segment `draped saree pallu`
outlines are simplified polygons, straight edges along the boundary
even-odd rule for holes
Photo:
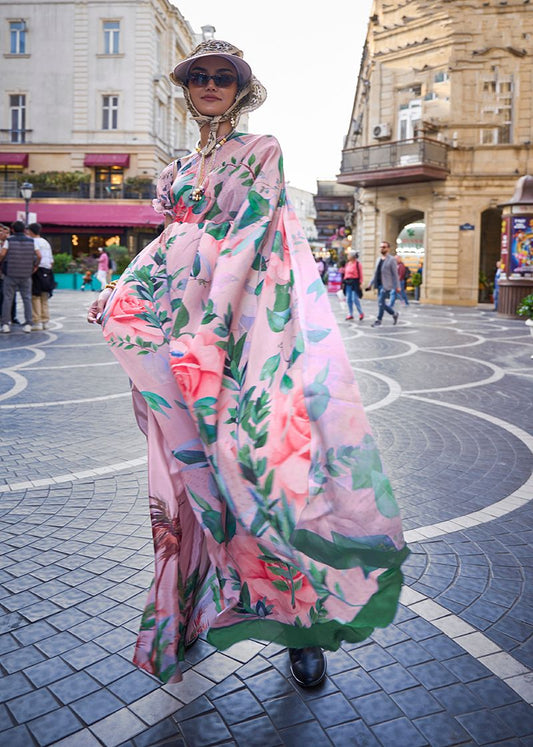
[[[155,552],[155,577],[142,620],[134,662],[164,681],[179,681],[185,646],[203,631],[219,650],[251,637],[292,647],[317,646],[336,651],[342,641],[359,642],[394,619],[402,578],[400,567],[408,552],[403,540],[399,511],[364,414],[356,384],[324,288],[303,232],[285,195],[281,151],[274,137],[234,133],[219,151],[199,202],[189,197],[197,176],[198,158],[194,154],[162,171],[155,210],[173,215],[173,222],[127,268],[106,307],[103,323],[105,337],[132,382],[135,413],[148,442],[150,506]]]

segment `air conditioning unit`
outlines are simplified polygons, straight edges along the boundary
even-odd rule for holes
[[[391,128],[389,124],[385,123],[381,123],[374,126],[372,132],[374,138],[379,140],[386,139],[391,139]]]

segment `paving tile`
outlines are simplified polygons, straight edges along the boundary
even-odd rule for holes
[[[132,711],[147,724],[151,726],[161,720],[172,714],[174,714],[181,709],[183,703],[161,689],[157,689],[130,705],[130,710]]]
[[[93,641],[110,653],[115,653],[127,646],[135,643],[137,637],[138,636],[123,628],[116,628],[100,636]]]
[[[474,696],[471,690],[465,685],[458,683],[432,690],[432,694],[444,707],[450,714],[454,715],[462,714],[479,710],[485,707],[484,703]]]
[[[165,685],[163,689],[175,697],[182,703],[189,703],[213,688],[213,682],[200,674],[194,670],[189,670],[183,673],[183,677],[182,682]]]
[[[26,723],[31,719],[54,710],[58,708],[58,703],[47,689],[39,689],[8,701],[7,706],[18,723]]]
[[[69,736],[54,743],[54,747],[100,747],[101,743],[90,731],[88,728],[75,732]]]
[[[21,695],[32,690],[33,689],[31,684],[24,674],[19,672],[11,675],[0,678],[0,702],[4,702],[19,695]]]
[[[530,705],[522,702],[501,707],[493,711],[494,715],[512,729],[512,733],[517,736],[522,738],[529,737],[533,739],[533,710]]]
[[[225,721],[230,726],[254,717],[264,713],[263,708],[248,690],[241,690],[221,697],[213,703]]]
[[[26,675],[36,687],[41,687],[62,678],[72,674],[72,669],[63,661],[58,657],[46,660],[25,670]]]
[[[423,646],[413,641],[407,640],[394,645],[389,646],[387,649],[388,653],[404,666],[409,666],[431,660],[433,657]],[[427,640],[430,641],[436,640],[436,638],[432,638]]]
[[[439,713],[416,719],[411,723],[424,735],[432,747],[446,747],[468,741],[469,735],[456,720],[447,714],[443,713]]]
[[[67,707],[63,707],[53,712],[31,721],[27,725],[41,747],[52,744],[57,741],[81,729],[83,725],[79,721],[71,710]]]
[[[132,672],[108,685],[109,690],[124,702],[128,704],[142,697],[148,693],[160,687],[160,684],[153,678],[138,668]]]
[[[482,712],[468,713],[457,716],[457,720],[473,738],[477,744],[487,744],[493,742],[502,742],[516,735],[515,729],[500,719],[490,711],[484,710]]]
[[[53,693],[63,704],[67,704],[84,696],[96,691],[100,688],[100,684],[84,672],[78,672],[55,682],[51,683],[48,687]]]
[[[275,747],[282,744],[280,736],[276,731],[267,717],[265,716],[246,721],[242,723],[236,723],[230,726],[232,734],[236,741],[239,747]]]
[[[101,689],[71,703],[70,707],[85,724],[90,725],[104,718],[110,714],[120,709],[124,704],[111,693],[105,689]]]
[[[93,663],[106,657],[108,652],[103,649],[92,642],[88,642],[76,648],[70,650],[63,654],[62,653],[62,658],[70,664],[74,669],[79,670],[83,669]]]
[[[342,693],[335,693],[309,701],[308,706],[320,723],[323,728],[354,720],[357,716],[349,702]]]
[[[403,717],[381,724],[375,724],[371,729],[383,745],[409,745],[409,747],[422,747],[427,745],[427,740],[411,723],[408,719]]]
[[[332,676],[333,683],[343,692],[346,697],[350,699],[358,696],[375,692],[381,689],[375,680],[362,669],[357,669],[351,671]]]
[[[2,743],[7,747],[34,747],[35,741],[25,725],[19,725],[1,733]]]
[[[359,648],[352,652],[352,658],[362,666],[367,672],[389,664],[393,664],[394,660],[389,653],[376,644],[371,644],[360,648]]]
[[[293,694],[266,701],[262,703],[270,718],[273,723],[278,730],[290,726],[313,719],[313,713],[297,694]]]
[[[224,650],[224,654],[233,658],[242,663],[246,663],[263,650],[264,646],[254,641],[248,640],[241,641]]]
[[[220,716],[216,713],[208,713],[197,717],[181,722],[180,727],[186,742],[191,744],[195,747],[206,747],[221,741],[225,738],[230,739],[231,735]]]
[[[450,671],[437,661],[432,661],[410,667],[410,671],[415,678],[425,687],[430,690],[434,688],[441,687],[456,682],[456,678]]]
[[[25,647],[3,655],[2,658],[2,665],[9,675],[10,674],[25,669],[35,664],[44,660],[43,654],[32,645],[30,645]]]
[[[95,618],[86,620],[83,622],[70,628],[70,632],[78,638],[84,641],[92,641],[98,637],[113,630],[113,626],[107,622],[98,618]]]
[[[443,665],[448,669],[462,682],[469,682],[481,679],[486,677],[491,673],[481,663],[469,655],[464,655],[443,661]]]
[[[378,692],[356,698],[351,701],[353,707],[358,715],[362,717],[367,725],[371,725],[396,718],[400,717],[403,715],[399,708],[389,696],[382,692]]]
[[[408,718],[412,719],[442,711],[443,707],[433,696],[422,687],[418,686],[401,692],[392,693],[391,697],[397,705],[398,705]]]
[[[317,722],[311,721],[296,725],[280,731],[282,742],[285,747],[301,747],[304,744],[325,746],[331,742],[324,731]]]
[[[234,675],[231,675],[217,685],[210,688],[207,692],[207,696],[212,700],[227,694],[244,688],[244,683]],[[193,670],[190,671],[194,674]]]
[[[67,631],[65,631],[36,642],[35,646],[48,657],[55,656],[80,645],[80,640]]]
[[[372,672],[372,676],[381,686],[385,693],[390,693],[400,691],[413,687],[417,685],[417,680],[400,664],[397,663],[381,668]]]
[[[202,695],[176,711],[171,717],[179,723],[179,722],[187,720],[204,713],[213,712],[215,708],[214,704],[205,696]]]
[[[294,690],[286,679],[275,670],[273,669],[249,678],[246,682],[247,686],[260,701],[282,696],[294,692]]]
[[[380,747],[380,744],[376,738],[361,719],[352,722],[329,728],[326,732],[334,747]]]
[[[84,670],[102,684],[106,685],[118,679],[126,674],[135,670],[135,666],[130,662],[126,661],[123,657],[116,655],[112,655],[98,661]]]
[[[516,692],[503,682],[495,677],[489,677],[484,679],[468,683],[468,687],[474,694],[486,707],[491,709],[519,701],[520,699]]]
[[[168,718],[151,727],[146,729],[141,733],[133,738],[134,747],[151,747],[156,744],[163,743],[169,747],[186,747],[185,742],[178,737],[179,729],[176,723],[172,719]]]
[[[120,744],[142,732],[146,725],[130,711],[126,707],[118,711],[92,725],[91,729],[101,742],[107,747],[115,747]]]
[[[243,679],[246,679],[253,676],[258,673],[271,668],[272,666],[271,662],[265,659],[261,656],[255,656],[252,660],[236,671],[236,674]]]
[[[25,646],[29,644],[35,643],[55,634],[56,630],[46,621],[41,621],[24,626],[14,631],[13,635],[21,644]]]

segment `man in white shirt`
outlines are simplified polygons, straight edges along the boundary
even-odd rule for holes
[[[37,330],[46,329],[50,320],[48,300],[52,293],[54,285],[52,270],[53,260],[52,248],[49,242],[41,236],[42,226],[38,223],[31,223],[27,229],[27,235],[34,239],[35,247],[39,252],[41,256],[41,260],[38,268],[33,277],[32,300],[33,322],[32,329]]]

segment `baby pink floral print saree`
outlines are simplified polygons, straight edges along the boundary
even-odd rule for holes
[[[357,642],[393,620],[402,580],[400,567],[408,552],[403,539],[399,511],[364,414],[357,388],[326,293],[304,235],[285,194],[281,151],[274,137],[235,133],[217,153],[200,202],[189,198],[196,181],[198,157],[194,154],[162,171],[154,208],[173,217],[173,223],[135,258],[122,276],[106,308],[103,327],[105,337],[131,381],[135,414],[148,442],[150,510],[155,552],[155,578],[148,597],[135,654],[135,663],[166,682],[181,680],[179,664],[187,644],[202,632],[220,650],[249,637],[295,647],[318,645],[335,651],[343,640]]]

